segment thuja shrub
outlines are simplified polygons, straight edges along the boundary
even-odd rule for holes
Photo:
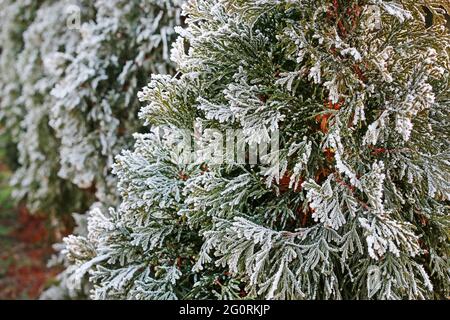
[[[22,33],[26,30],[26,26],[33,20],[38,4],[35,2],[31,2],[4,0],[0,0],[0,6],[2,9],[0,13],[0,67],[1,71],[0,76],[0,132],[2,136],[2,142],[9,152],[5,154],[3,158],[13,167],[17,162],[17,156],[16,147],[20,125],[20,120],[23,116],[22,102],[20,100],[20,94],[21,88],[19,78],[19,74],[14,66],[18,53],[22,50],[23,46]]]
[[[15,201],[24,203],[31,212],[51,215],[55,228],[63,228],[61,214],[83,213],[98,200],[102,206],[115,206],[117,202],[117,186],[110,167],[116,154],[123,148],[133,145],[132,133],[141,130],[142,125],[137,116],[140,104],[136,93],[146,84],[151,73],[171,74],[175,73],[174,64],[170,60],[170,47],[175,38],[174,26],[181,24],[181,0],[111,1],[56,1],[0,0],[0,49],[0,129],[4,143],[8,148],[7,156],[15,171],[11,181]],[[80,291],[66,286],[68,270],[59,276],[61,286],[53,288],[47,297],[77,297]],[[77,224],[84,224],[82,216],[75,215]],[[84,233],[85,228],[75,228],[74,233]],[[64,263],[60,256],[53,262]]]
[[[68,57],[74,54],[81,37],[79,31],[68,29],[65,14],[68,2],[64,1],[38,1],[33,15],[24,25],[22,32],[18,38],[23,44],[11,60],[9,68],[17,75],[16,84],[18,88],[16,100],[6,101],[4,112],[6,120],[14,114],[18,114],[17,123],[10,129],[17,144],[18,158],[18,166],[14,173],[11,182],[13,186],[13,195],[17,201],[24,201],[31,212],[44,212],[53,216],[59,213],[67,213],[85,208],[90,198],[89,194],[81,191],[69,181],[63,179],[57,174],[60,167],[59,150],[61,144],[54,131],[49,124],[49,117],[54,101],[50,93],[52,89],[59,80],[64,71],[66,62],[62,57]],[[29,1],[17,1],[6,8],[6,12],[22,5],[31,6]],[[83,14],[89,15],[89,7],[85,6]],[[11,54],[8,49],[4,55]],[[14,38],[9,41],[14,42]]]
[[[25,0],[13,1],[3,0],[0,4],[2,8],[2,35],[1,54],[2,74],[0,79],[1,97],[0,119],[3,134],[18,151],[11,154],[12,161],[17,162],[17,169],[11,181],[14,188],[13,194],[16,200],[25,202],[30,210],[58,214],[85,210],[95,199],[111,206],[115,204],[117,191],[110,167],[114,155],[123,148],[132,144],[131,134],[143,126],[137,119],[139,104],[136,95],[151,73],[174,73],[173,65],[169,58],[169,49],[174,37],[174,26],[180,24],[180,1],[162,1],[158,0],[138,1],[29,1]]]
[[[50,92],[53,103],[49,111],[49,124],[59,142],[58,155],[58,178],[71,183],[78,189],[95,195],[92,208],[113,206],[117,205],[117,191],[116,180],[111,173],[113,158],[121,149],[133,144],[132,133],[140,130],[142,124],[137,117],[139,106],[137,92],[147,81],[149,74],[153,73],[174,74],[174,65],[170,60],[170,47],[175,38],[174,26],[181,24],[181,1],[152,0],[146,1],[96,1],[92,3],[94,14],[93,19],[81,25],[79,32],[81,36],[74,53],[70,55],[56,55],[52,61],[61,61],[65,66],[57,82]],[[42,299],[84,298],[90,286],[83,277],[75,281],[70,278],[77,267],[69,266],[62,256],[56,255],[49,264],[67,264],[66,270],[57,277],[58,284],[48,289],[43,295]],[[85,216],[74,214],[78,227],[74,230],[74,234],[86,234]],[[64,250],[64,245],[54,245],[58,251]]]
[[[445,27],[444,8],[449,9],[447,1],[315,0],[196,0],[188,3],[184,9],[187,27],[178,29],[179,37],[172,50],[172,59],[178,65],[176,77],[156,75],[138,97],[149,104],[141,110],[140,116],[150,128],[146,134],[137,134],[135,148],[118,156],[113,170],[118,177],[121,202],[117,208],[106,211],[98,208],[90,212],[87,237],[70,236],[66,240],[68,258],[77,269],[72,279],[88,274],[93,287],[91,297],[97,299],[123,298],[140,299],[227,298],[241,299],[423,299],[449,297],[449,211],[450,189],[449,114],[449,35]],[[241,130],[241,143],[256,146],[269,142],[274,133],[279,133],[279,148],[266,154],[270,161],[255,163],[209,162],[197,152],[185,158],[177,151],[183,132],[190,131],[201,152],[209,128],[224,133],[228,130]],[[426,26],[423,5],[433,16],[432,26]]]
[[[59,150],[60,168],[57,175],[72,182],[80,188],[90,188],[95,187],[98,199],[112,203],[116,192],[115,182],[110,173],[114,156],[123,148],[132,142],[132,133],[139,130],[141,123],[136,119],[140,104],[136,96],[137,92],[146,82],[150,73],[173,73],[173,66],[169,58],[170,43],[174,40],[174,27],[180,24],[180,1],[155,0],[139,1],[126,1],[122,0],[106,1],[94,1],[95,19],[81,26],[82,38],[63,75],[51,92],[54,99],[49,123],[62,144]]]

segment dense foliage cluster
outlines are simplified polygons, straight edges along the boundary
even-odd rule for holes
[[[74,214],[78,227],[59,249],[65,254],[52,261],[66,264],[66,270],[58,276],[60,284],[45,292],[43,298],[77,297],[86,291],[94,299],[419,299],[445,298],[450,296],[450,35],[448,31],[450,6],[447,0],[82,0],[64,1],[0,0],[0,131],[8,147],[13,176],[14,197],[33,212],[44,211],[56,220],[57,214],[89,211],[87,215]],[[238,147],[227,148],[232,140]]]
[[[14,1],[3,0],[1,4],[2,10],[2,77],[0,82],[2,93],[0,114],[4,133],[11,136],[11,141],[18,144],[18,169],[13,179],[16,199],[25,200],[32,211],[42,210],[68,213],[93,201],[91,197],[85,198],[95,189],[97,198],[111,204],[116,193],[114,180],[109,172],[114,155],[125,146],[129,145],[131,133],[138,131],[141,125],[136,119],[139,106],[136,96],[137,90],[143,86],[151,73],[167,73],[173,71],[169,56],[169,49],[174,37],[174,26],[180,24],[180,1],[162,1],[158,0],[140,1],[30,1],[26,0]],[[70,24],[75,13],[81,22],[78,27]]]
[[[85,211],[97,200],[105,206],[115,206],[117,201],[116,182],[110,171],[113,158],[121,149],[133,145],[132,134],[143,126],[137,118],[139,102],[135,94],[147,81],[151,73],[173,73],[173,65],[170,59],[170,47],[175,37],[174,27],[180,24],[181,0],[111,1],[98,0],[94,1],[1,0],[0,105],[0,119],[2,132],[10,148],[10,161],[16,169],[11,181],[15,199],[24,202],[32,212],[42,212],[52,216],[54,222],[58,225],[58,215]]]
[[[333,299],[415,299],[448,297],[450,288],[449,241],[450,160],[449,139],[449,57],[450,40],[444,15],[449,10],[447,1],[377,0],[191,0],[184,8],[187,27],[177,29],[179,36],[171,52],[178,71],[176,77],[155,75],[138,97],[149,104],[141,110],[140,116],[149,128],[148,133],[135,135],[137,141],[133,151],[124,151],[117,159],[114,169],[119,181],[121,205],[108,211],[98,207],[89,212],[87,237],[73,236],[66,238],[67,256],[76,268],[71,278],[74,283],[88,273],[93,286],[91,298],[164,299],[200,298]],[[221,132],[237,128],[243,133],[241,142],[252,146],[265,144],[276,131],[280,133],[279,149],[265,155],[280,160],[267,164],[210,163],[200,156],[209,128]],[[185,131],[191,132],[201,149],[187,160],[178,150]],[[424,6],[433,14],[432,26],[425,25]]]

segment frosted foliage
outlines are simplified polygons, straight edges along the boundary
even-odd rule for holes
[[[147,127],[147,134],[135,134],[136,146],[118,156],[113,170],[118,180],[121,202],[117,208],[91,210],[86,237],[67,237],[68,256],[93,283],[91,297],[97,299],[185,299],[189,298],[230,299],[427,299],[448,297],[450,288],[448,259],[449,189],[448,177],[450,173],[448,123],[449,101],[449,38],[440,6],[447,6],[445,1],[432,1],[222,0],[195,0],[185,5],[186,26],[177,28],[179,36],[170,53],[178,72],[175,76],[153,75],[137,97],[145,104],[139,115]],[[204,128],[242,130],[246,142],[262,145],[272,130],[280,131],[278,178],[273,168],[258,164],[213,163],[194,157],[189,163],[177,153],[181,132],[187,130],[196,138]],[[433,27],[425,28],[422,7],[426,3],[435,16]]]
[[[48,125],[49,111],[53,103],[50,91],[60,77],[65,63],[61,57],[68,53],[73,52],[79,40],[79,33],[67,31],[65,9],[69,2],[63,1],[56,3],[49,1],[34,2],[30,1],[15,1],[10,3],[6,2],[2,10],[5,15],[3,34],[1,61],[4,66],[0,83],[2,87],[2,98],[0,111],[4,127],[12,140],[17,143],[19,167],[12,178],[11,182],[14,187],[13,196],[19,200],[25,200],[32,212],[50,207],[53,202],[57,208],[65,192],[73,192],[72,200],[63,205],[67,208],[74,206],[79,202],[82,195],[76,193],[70,184],[60,180],[56,175],[59,166],[58,151],[58,142]]]
[[[113,158],[124,148],[133,146],[132,134],[140,129],[142,125],[137,115],[140,104],[136,92],[145,85],[148,76],[153,73],[165,74],[174,72],[173,64],[170,60],[170,47],[175,37],[174,27],[181,24],[181,1],[175,0],[117,1],[103,1],[66,0],[60,1],[0,0],[0,29],[0,123],[1,133],[8,143],[17,147],[18,156],[8,154],[18,166],[11,180],[14,197],[28,206],[31,212],[42,212],[54,217],[59,214],[82,213],[97,200],[102,204],[94,204],[91,210],[118,205],[117,179],[112,173]],[[50,290],[48,297],[55,298],[59,295],[75,297],[90,286],[85,286],[88,268],[80,270],[73,266],[77,260],[95,257],[95,247],[85,252],[91,254],[78,254],[87,241],[77,247],[76,243],[83,237],[83,233],[59,247],[58,251],[77,253],[65,260],[57,256],[53,262],[67,264],[67,269],[58,277],[61,285]],[[80,29],[68,28],[69,8],[74,5],[80,9]],[[170,281],[177,277],[175,272],[169,272]]]
[[[25,200],[32,211],[44,210],[54,212],[76,210],[90,204],[92,197],[89,193],[95,189],[97,198],[107,204],[115,204],[117,194],[115,178],[111,174],[111,166],[115,155],[124,147],[130,144],[130,135],[142,125],[137,118],[139,104],[136,95],[150,73],[166,73],[174,71],[169,56],[170,43],[174,40],[174,26],[180,24],[181,1],[52,1],[2,0],[2,50],[0,56],[2,71],[0,82],[2,97],[0,104],[0,119],[4,135],[17,145],[19,168],[12,178],[13,194],[17,200]],[[70,13],[67,9],[75,4],[80,10],[81,30],[68,28],[67,22]],[[71,194],[71,204],[65,203],[64,196]]]
[[[157,130],[150,134],[137,136],[136,152],[124,152],[118,159],[114,170],[119,174],[119,184],[123,201],[117,211],[112,209],[108,212],[96,207],[89,213],[87,237],[66,237],[67,249],[67,257],[80,267],[72,277],[75,281],[88,272],[95,285],[91,293],[92,298],[98,299],[120,297],[143,299],[173,299],[178,297],[171,291],[180,277],[180,271],[171,262],[182,248],[166,251],[167,247],[174,245],[183,233],[188,232],[177,212],[181,205],[181,196],[184,183],[178,179],[179,172],[183,169],[170,152],[170,138],[166,132]],[[159,254],[165,263],[158,266],[151,265],[152,254]],[[120,177],[134,174],[137,180],[129,184]],[[125,228],[133,231],[126,236],[122,233]],[[143,252],[148,256],[149,260],[142,256]],[[144,180],[138,179],[145,176]]]
[[[0,75],[0,89],[2,94],[0,101],[0,120],[2,123],[2,131],[9,131],[14,142],[17,142],[20,126],[20,121],[24,114],[23,106],[23,102],[20,96],[21,86],[19,79],[20,73],[15,67],[17,56],[23,46],[22,33],[26,30],[26,26],[32,21],[38,6],[32,1],[23,1],[1,0],[0,3],[2,9],[0,13],[0,41],[1,39],[0,66],[2,71]]]
[[[50,124],[61,141],[60,156],[61,167],[58,173],[60,177],[68,179],[82,188],[88,188],[95,182],[100,194],[104,188],[106,194],[113,192],[114,184],[109,185],[105,178],[109,175],[114,156],[127,144],[126,134],[134,131],[139,125],[136,117],[139,104],[136,98],[136,93],[144,78],[151,73],[168,73],[171,69],[169,58],[169,45],[174,33],[173,27],[180,23],[179,10],[180,1],[94,1],[96,12],[95,22],[83,23],[81,32],[82,36],[74,54],[67,57],[68,63],[65,74],[58,82],[52,92],[55,102],[51,109]]]

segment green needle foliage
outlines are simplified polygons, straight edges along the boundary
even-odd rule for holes
[[[132,145],[131,133],[138,131],[142,125],[137,118],[139,103],[135,93],[146,83],[150,73],[171,73],[174,69],[170,57],[170,46],[175,37],[174,27],[180,24],[181,1],[172,0],[125,1],[121,0],[107,1],[55,1],[1,0],[1,41],[0,61],[2,68],[0,79],[0,122],[2,133],[18,151],[7,154],[12,162],[17,162],[17,167],[11,181],[14,188],[13,195],[19,201],[24,201],[32,212],[39,211],[54,214],[64,214],[86,210],[96,199],[107,205],[115,205],[117,196],[116,183],[110,168],[114,157],[121,149]],[[72,25],[72,19],[75,15],[79,25]]]
[[[449,9],[447,1],[379,0],[191,0],[184,9],[187,27],[178,31],[180,35],[173,48],[172,59],[177,64],[178,76],[153,76],[152,81],[138,96],[149,104],[141,110],[141,117],[151,128],[147,134],[136,135],[137,142],[133,151],[125,151],[117,159],[114,170],[118,178],[122,201],[118,208],[106,212],[100,208],[90,212],[87,237],[70,236],[66,239],[68,259],[78,267],[72,278],[75,282],[87,272],[93,285],[92,298],[163,299],[203,298],[264,299],[427,299],[448,297],[450,288],[449,243],[450,160],[449,140],[449,57],[450,39],[444,15]],[[275,130],[280,132],[279,164],[275,167],[259,164],[211,164],[196,156],[188,162],[176,152],[182,130],[199,133],[199,127],[220,130],[241,129],[245,143],[264,143]],[[425,24],[424,5],[433,14],[432,26]]]
[[[67,29],[65,10],[68,2],[40,1],[32,6],[30,1],[11,2],[6,8],[6,12],[14,11],[16,7],[25,6],[31,13],[34,8],[34,15],[27,23],[20,38],[23,44],[20,50],[12,59],[8,68],[14,70],[18,77],[17,82],[18,89],[16,101],[6,100],[4,112],[6,121],[13,114],[19,114],[18,121],[10,129],[17,144],[18,158],[18,166],[11,180],[13,187],[13,196],[19,201],[24,200],[31,212],[44,211],[48,214],[54,216],[60,213],[70,213],[75,210],[86,210],[91,197],[68,181],[63,179],[57,174],[60,168],[59,157],[60,142],[49,124],[49,120],[54,100],[50,93],[52,89],[59,80],[66,63],[64,58],[74,54],[80,38],[80,32]],[[82,14],[88,17],[90,12],[88,5]],[[5,53],[5,58],[11,53],[8,49]]]
[[[142,123],[137,117],[140,104],[136,96],[138,90],[146,84],[151,73],[174,73],[174,65],[170,60],[170,47],[176,36],[174,27],[181,24],[181,0],[118,0],[104,1],[64,0],[60,1],[40,0],[0,0],[0,127],[3,143],[8,147],[6,156],[15,171],[11,179],[15,201],[23,201],[31,212],[38,212],[51,215],[56,225],[61,214],[84,213],[96,201],[107,207],[116,205],[118,195],[115,177],[111,173],[111,165],[116,154],[133,144],[132,133],[140,130]],[[61,287],[54,287],[44,295],[49,298],[76,297],[79,291],[67,286],[67,275],[71,272],[70,268],[59,276]],[[81,215],[75,215],[77,222],[83,223]],[[83,228],[77,228],[74,232],[82,232]],[[63,262],[59,256],[55,262]]]

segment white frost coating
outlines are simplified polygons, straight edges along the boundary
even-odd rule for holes
[[[341,51],[341,55],[345,56],[349,55],[353,57],[353,58],[356,62],[360,62],[362,59],[362,57],[358,50],[355,48],[346,48],[348,49],[344,49]]]
[[[321,61],[319,60],[318,59],[316,63],[310,70],[310,72],[308,77],[314,81],[314,83],[318,84],[321,83]]]
[[[448,141],[442,121],[447,109],[445,85],[442,67],[448,65],[448,36],[433,28],[436,39],[431,39],[418,16],[409,18],[407,12],[422,10],[419,3],[404,1],[404,9],[395,1],[370,1],[379,10],[383,24],[371,26],[370,15],[363,12],[346,36],[340,29],[328,0],[274,1],[265,0],[229,1],[196,0],[185,6],[187,28],[178,30],[181,37],[171,52],[179,72],[176,77],[154,76],[138,97],[147,104],[139,113],[149,133],[136,135],[137,143],[133,150],[123,152],[117,159],[114,171],[118,178],[121,204],[113,210],[93,210],[89,222],[91,235],[87,245],[78,237],[78,244],[95,247],[97,257],[107,254],[109,258],[93,266],[89,273],[96,285],[92,298],[149,299],[175,298],[250,299],[424,299],[441,295],[448,273],[440,246],[426,247],[445,238],[445,231],[432,227],[446,215],[445,197],[449,195],[448,172],[449,155],[445,152],[437,153]],[[265,142],[271,129],[281,130],[279,179],[274,179],[276,168],[258,164],[248,165],[213,164],[200,157],[187,165],[176,151],[177,129],[189,129],[203,143],[199,133],[212,128],[221,132],[230,129],[243,130],[246,141]],[[349,16],[356,13],[351,3],[339,1]],[[435,262],[432,269],[422,255],[426,251]],[[425,45],[437,48],[435,53],[426,49]]]

